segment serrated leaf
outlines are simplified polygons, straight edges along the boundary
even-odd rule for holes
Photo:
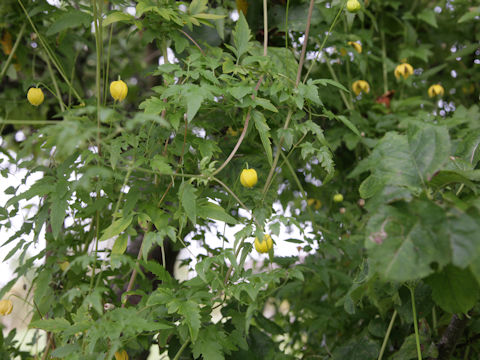
[[[66,12],[53,22],[53,23],[48,29],[45,36],[50,36],[58,33],[69,28],[77,27],[82,25],[85,27],[89,27],[93,19],[91,15],[81,11],[77,10],[73,10]]]
[[[51,198],[51,202],[50,221],[52,229],[52,234],[56,240],[63,226],[63,221],[67,214],[68,204],[68,189],[69,183],[64,179],[58,181],[56,185],[55,190],[52,194]]]
[[[238,221],[227,213],[222,207],[216,204],[209,202],[200,204],[197,208],[197,215],[204,219],[212,219],[221,221],[225,222],[229,224],[238,224]]]
[[[59,332],[64,331],[70,327],[71,326],[69,322],[65,319],[63,318],[56,318],[54,319],[44,319],[33,321],[29,324],[29,328],[35,328],[42,329],[49,332]]]
[[[267,99],[260,98],[256,97],[254,100],[254,102],[258,105],[259,105],[265,109],[276,113],[278,112],[277,108]]]
[[[270,166],[272,166],[273,162],[273,158],[271,145],[270,140],[271,136],[269,131],[270,129],[263,114],[257,111],[253,110],[252,113],[252,117],[254,121],[257,130],[259,134]]]
[[[143,240],[142,251],[142,255],[144,260],[148,260],[148,255],[153,245],[163,246],[164,236],[161,232],[150,232],[146,233]]]
[[[184,182],[180,187],[178,194],[180,202],[186,213],[188,218],[189,218],[195,226],[196,223],[197,210],[196,203],[196,198],[197,198],[195,193],[196,191],[192,184]]]
[[[186,300],[188,301],[183,301],[178,304],[178,313],[184,316],[184,320],[187,325],[189,329],[191,339],[194,344],[196,340],[199,332],[201,324],[200,309],[198,304],[191,300]]]
[[[419,19],[425,22],[435,28],[439,28],[438,27],[436,19],[436,14],[434,10],[430,9],[425,9],[422,11],[417,15],[418,19]]]
[[[150,162],[152,169],[157,171],[162,174],[168,175],[173,173],[173,171],[166,158],[163,156],[157,154],[157,155],[154,156]]]
[[[238,21],[237,22],[235,28],[233,32],[233,36],[236,52],[237,60],[250,49],[251,45],[249,41],[251,36],[250,30],[247,22],[242,12],[240,12]]]
[[[225,333],[223,331],[219,330],[213,325],[209,325],[209,326],[201,330],[199,336],[198,340],[192,345],[193,356],[198,359],[201,355],[204,360],[224,360],[222,341],[224,341],[226,337]]]
[[[132,22],[136,19],[131,15],[127,13],[119,11],[115,11],[107,15],[107,17],[103,20],[102,24],[103,26],[107,26],[113,23],[121,21]]]
[[[112,254],[119,255],[124,254],[125,250],[126,252],[128,242],[128,238],[127,234],[121,234],[121,235],[117,237],[111,251]]]
[[[109,227],[104,230],[103,234],[99,240],[100,241],[102,241],[110,239],[118,235],[126,229],[131,223],[133,219],[133,215],[129,215],[131,216],[123,217],[114,221]]]

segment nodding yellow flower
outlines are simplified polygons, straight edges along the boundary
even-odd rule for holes
[[[228,127],[227,132],[228,135],[232,137],[234,137],[238,135],[239,133],[239,131],[238,130],[234,130],[230,127]]]
[[[363,80],[356,80],[352,85],[352,89],[357,96],[361,93],[369,93],[370,91],[370,87],[367,81]]]
[[[238,11],[242,11],[245,16],[247,15],[248,5],[248,1],[246,0],[236,0],[236,4],[237,8]]]
[[[360,54],[362,53],[362,46],[361,44],[357,42],[349,41],[348,44],[349,45],[353,46],[356,51]]]
[[[9,300],[1,300],[0,303],[0,315],[4,316],[5,315],[9,315],[12,311],[13,309],[13,305],[11,301]]]
[[[399,65],[398,65],[395,70],[394,73],[396,78],[398,79],[402,76],[405,80],[406,79],[410,76],[413,75],[414,71],[413,67],[409,64],[407,63],[403,63]]]
[[[261,243],[257,237],[256,237],[254,242],[255,248],[259,253],[267,253],[273,246],[273,241],[270,235],[266,234],[265,234]]]
[[[60,263],[59,264],[60,269],[64,272],[67,270],[70,265],[70,263],[68,261],[64,261]]]
[[[28,90],[27,94],[27,98],[30,103],[35,106],[38,106],[43,103],[44,99],[44,95],[42,90],[40,88],[32,87]]]
[[[122,351],[116,351],[114,355],[116,360],[129,360],[129,358],[128,353],[124,350],[120,350]]]
[[[433,98],[434,97],[439,96],[443,96],[445,91],[444,92],[444,88],[439,84],[436,84],[429,87],[428,92],[429,97]]]
[[[310,206],[314,206],[315,210],[318,210],[322,205],[321,201],[318,199],[309,198],[308,200],[307,198],[307,205]]]
[[[241,184],[245,187],[250,188],[256,185],[258,178],[257,173],[255,169],[245,169],[241,171],[240,180]]]
[[[116,80],[118,81],[113,81],[110,85],[110,92],[113,99],[121,102],[122,101],[126,98],[128,92],[128,88],[125,82],[121,80]]]
[[[348,11],[353,13],[357,12],[361,9],[361,5],[358,0],[348,0],[346,6],[346,7]]]

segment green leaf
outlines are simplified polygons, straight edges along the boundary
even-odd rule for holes
[[[186,323],[189,329],[191,339],[194,344],[196,340],[199,332],[201,324],[200,309],[198,304],[191,300],[186,300],[188,301],[183,301],[178,304],[178,313],[184,316]]]
[[[257,96],[254,100],[255,104],[259,105],[265,109],[276,113],[278,112],[277,108],[267,99],[259,98]]]
[[[71,326],[69,322],[65,319],[63,318],[56,318],[54,319],[44,319],[33,321],[29,324],[29,328],[35,328],[42,329],[49,332],[60,332],[64,331],[70,327]]]
[[[233,37],[236,50],[236,54],[237,60],[250,49],[251,45],[249,41],[251,36],[250,30],[247,22],[242,12],[240,12],[238,20],[236,24],[235,29],[233,32]]]
[[[196,191],[192,184],[188,183],[189,182],[185,182],[181,184],[178,194],[179,199],[188,217],[195,226],[196,223],[197,209],[196,202],[196,198],[197,198],[195,193]]]
[[[433,275],[426,280],[432,289],[432,296],[435,302],[444,310],[451,313],[467,313],[476,303],[479,299],[480,295],[480,288],[476,280],[468,268],[463,270],[449,264],[442,272]]]
[[[417,16],[418,19],[422,20],[428,24],[435,28],[439,28],[438,27],[436,19],[436,14],[434,10],[430,9],[424,9],[424,10],[420,12]]]
[[[341,122],[346,126],[355,134],[359,136],[362,136],[357,128],[349,119],[342,115],[338,115],[334,117]]]
[[[58,33],[66,29],[81,26],[88,27],[92,23],[93,19],[91,15],[86,13],[79,10],[75,10],[71,10],[63,14],[57,19],[54,22],[49,28],[46,33],[46,36],[50,36]]]
[[[206,11],[208,8],[207,6],[208,0],[194,0],[190,3],[189,8],[189,13],[193,15]]]
[[[204,99],[204,91],[200,87],[191,85],[188,89],[184,94],[184,98],[186,103],[187,111],[187,120],[190,122],[194,117],[198,111]]]
[[[222,207],[216,204],[209,202],[204,203],[199,203],[197,209],[197,215],[204,219],[212,219],[221,221],[225,222],[229,224],[236,224],[239,222],[227,213]]]
[[[452,263],[460,268],[464,268],[480,258],[480,243],[479,239],[480,229],[480,223],[478,214],[474,216],[456,211],[448,214],[447,220],[447,233],[449,237],[450,248],[452,255]]]
[[[209,326],[201,330],[197,341],[193,344],[192,349],[194,358],[198,358],[202,355],[203,360],[224,360],[225,358],[223,352],[222,341],[225,341],[226,337],[224,332],[213,325],[209,325]]]
[[[474,7],[470,8],[468,12],[463,15],[459,18],[458,23],[461,23],[473,20],[477,17],[480,16],[480,7],[472,8]]]
[[[147,260],[149,252],[153,245],[163,246],[164,236],[161,232],[149,232],[144,236],[142,250],[142,255],[144,260]]]
[[[119,11],[115,11],[107,15],[107,17],[103,20],[102,25],[103,26],[107,26],[113,23],[121,21],[132,22],[135,20],[135,17],[127,13]]]
[[[119,255],[124,254],[125,250],[126,252],[128,241],[128,235],[126,234],[121,234],[121,235],[117,237],[113,246],[112,249],[111,253],[114,254]]]
[[[252,113],[252,117],[254,121],[257,130],[260,136],[270,166],[272,166],[273,162],[273,158],[271,145],[270,140],[271,136],[269,131],[270,129],[263,114],[260,112],[253,110]]]
[[[50,221],[52,229],[52,234],[56,240],[63,226],[63,221],[67,214],[68,204],[69,195],[68,190],[69,183],[65,180],[62,179],[57,182],[55,189],[51,197],[51,204]]]
[[[429,201],[416,200],[409,203],[399,203],[395,206],[382,206],[371,217],[366,228],[365,246],[368,251],[369,259],[382,278],[399,282],[424,278],[433,273],[432,263],[441,268],[448,264],[451,258],[451,253],[445,227],[446,221],[445,214],[442,208]]]
[[[109,227],[104,230],[103,234],[99,240],[100,241],[102,241],[110,239],[118,235],[126,229],[131,223],[133,219],[133,215],[129,215],[131,216],[123,217],[114,221]]]
[[[154,156],[150,162],[152,169],[157,171],[162,174],[168,175],[173,173],[173,171],[171,167],[168,162],[167,158],[158,154]]]
[[[227,89],[228,93],[230,93],[235,99],[239,100],[243,99],[246,95],[252,93],[253,91],[252,87],[248,86],[235,86],[237,87],[229,88]]]

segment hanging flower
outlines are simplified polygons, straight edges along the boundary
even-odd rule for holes
[[[128,92],[128,88],[125,82],[121,80],[116,80],[118,81],[113,81],[110,85],[110,92],[113,99],[121,102],[122,101],[126,98]]]
[[[407,63],[403,63],[399,65],[398,65],[395,70],[394,73],[396,78],[399,79],[402,77],[406,80],[409,76],[413,75],[414,71],[413,67],[409,64]]]
[[[352,89],[357,96],[361,93],[369,93],[370,91],[370,87],[367,81],[363,80],[356,80],[352,85]]]
[[[356,51],[360,54],[362,53],[362,46],[361,44],[357,42],[350,41],[349,40],[348,45],[353,46]]]
[[[13,309],[13,305],[11,301],[9,300],[1,300],[0,303],[0,315],[5,316],[5,315],[9,315],[12,311]]]
[[[42,90],[40,88],[32,87],[28,90],[27,94],[27,98],[30,103],[35,106],[38,106],[43,103],[44,99],[44,95]]]
[[[444,89],[440,84],[436,84],[429,87],[428,92],[429,97],[434,98],[432,97],[440,96],[440,97],[444,95]]]

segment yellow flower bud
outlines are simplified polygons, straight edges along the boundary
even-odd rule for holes
[[[257,237],[256,237],[254,242],[255,248],[259,253],[266,253],[271,249],[273,248],[273,241],[270,235],[266,234],[265,234],[261,243]]]
[[[0,303],[0,315],[4,316],[5,315],[9,315],[12,311],[13,309],[13,305],[11,301],[9,300],[1,300]]]
[[[398,79],[402,77],[406,80],[409,76],[413,75],[414,71],[413,67],[409,64],[408,63],[404,63],[397,66],[394,72],[395,77]]]
[[[238,130],[234,130],[230,127],[228,127],[227,132],[228,135],[232,137],[236,137],[239,133],[239,131]]]
[[[433,98],[434,97],[439,96],[443,96],[444,94],[444,89],[440,84],[436,84],[429,87],[428,92],[429,97]]]
[[[60,269],[64,272],[67,270],[70,265],[71,264],[67,261],[64,261],[59,264]]]
[[[28,90],[27,94],[27,98],[30,103],[35,106],[38,106],[43,103],[44,99],[44,95],[42,90],[40,88],[32,87]]]
[[[348,0],[346,6],[347,10],[352,13],[358,12],[361,8],[361,5],[358,0]]]
[[[119,101],[123,101],[126,97],[128,92],[128,88],[126,84],[126,83],[121,80],[116,80],[118,81],[113,81],[110,85],[110,92],[113,99]]]
[[[247,15],[248,5],[249,7],[248,1],[246,0],[236,0],[236,4],[237,8],[238,11],[242,11],[245,16]]]
[[[254,169],[244,169],[241,174],[240,176],[240,180],[241,184],[245,187],[251,188],[251,187],[255,186],[258,180],[257,173]]]
[[[338,193],[334,195],[333,200],[333,201],[338,203],[343,201],[343,199],[344,199],[342,194]]]
[[[316,199],[309,198],[308,200],[307,198],[307,205],[310,206],[314,206],[315,210],[318,210],[321,206],[322,204],[320,200]]]
[[[368,93],[370,92],[370,88],[369,83],[363,80],[356,80],[352,85],[352,89],[357,96],[361,93]]]
[[[128,360],[129,358],[128,353],[124,350],[120,350],[122,351],[116,351],[114,355],[116,360]]]
[[[356,51],[360,54],[362,53],[362,46],[361,44],[357,42],[349,41],[348,44],[349,45],[353,46]]]

